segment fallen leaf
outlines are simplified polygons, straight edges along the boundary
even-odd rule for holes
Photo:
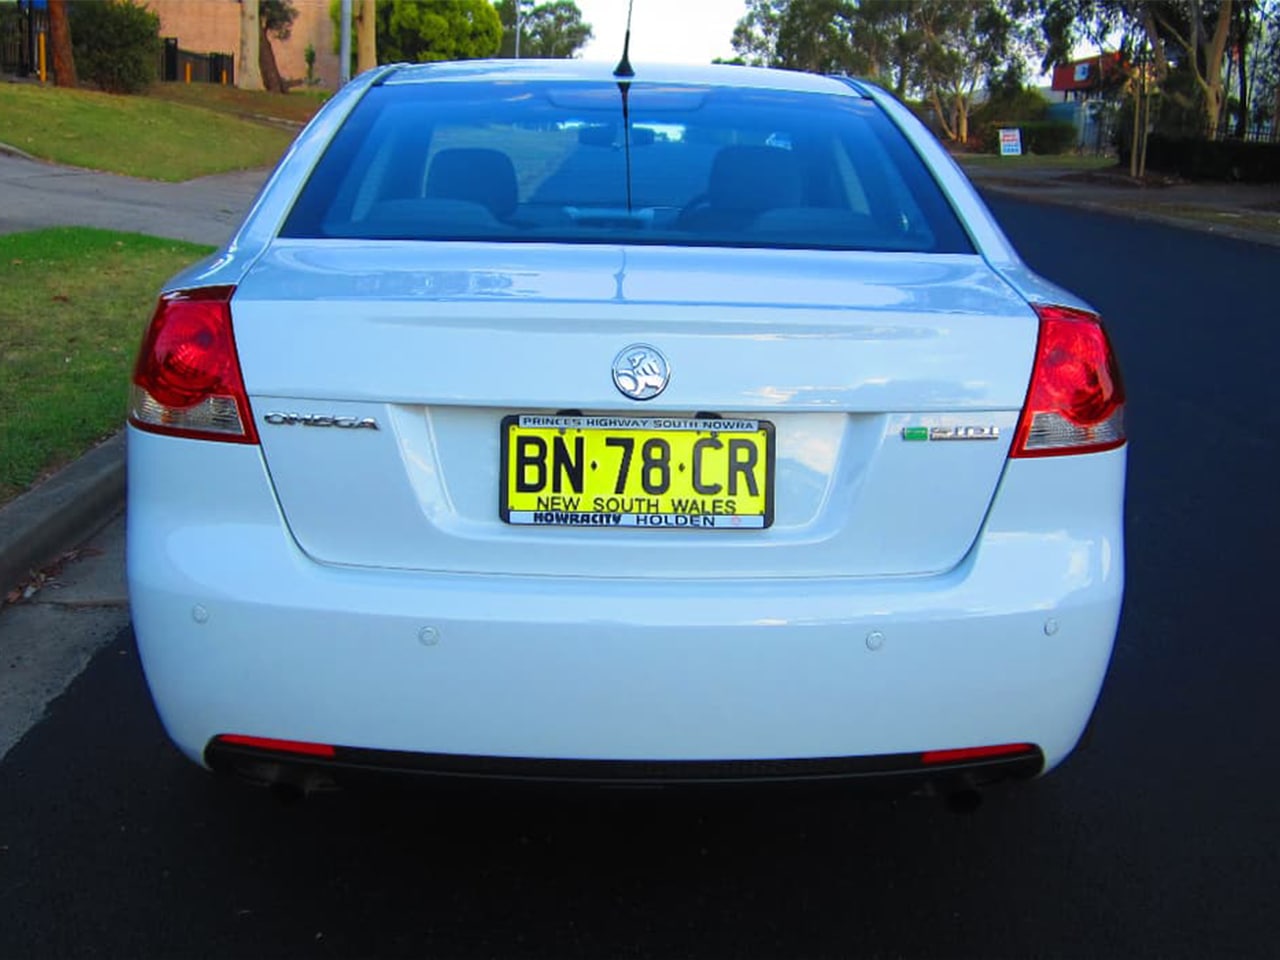
[[[63,294],[54,294],[51,299],[56,302],[70,303],[70,296]]]

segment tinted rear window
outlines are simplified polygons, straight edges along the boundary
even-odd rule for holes
[[[367,93],[321,158],[284,226],[285,237],[626,243],[850,249],[966,253],[973,249],[944,196],[904,137],[872,102],[851,97],[736,89],[630,85],[625,124],[621,91],[616,83],[509,83],[431,82],[377,87]]]

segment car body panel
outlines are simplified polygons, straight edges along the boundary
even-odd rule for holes
[[[233,308],[242,366],[269,470],[292,532],[307,554],[323,562],[447,571],[668,576],[713,571],[725,576],[851,576],[931,573],[951,568],[968,552],[996,487],[1028,381],[1036,334],[1035,314],[976,256],[533,245],[390,243],[371,251],[365,243],[281,241],[257,263],[236,292]],[[531,530],[509,528],[498,517],[499,424],[506,414],[562,411],[567,397],[584,412],[650,416],[667,413],[766,418],[777,427],[776,521],[757,549],[742,550],[735,531]],[[654,401],[632,402],[614,388],[609,364],[621,348],[642,340],[664,350],[673,368],[670,386]],[[908,444],[902,431],[916,426],[990,429],[992,440]],[[282,414],[374,420],[380,430],[323,430],[263,419]]]
[[[136,633],[153,694],[170,736],[198,763],[210,738],[226,732],[420,752],[540,758],[709,759],[805,757],[893,753],[1014,742],[1037,743],[1051,768],[1074,747],[1105,675],[1123,587],[1123,535],[1118,512],[1097,491],[1123,488],[1125,452],[1011,463],[979,540],[962,565],[939,576],[867,580],[707,579],[613,580],[584,577],[430,575],[333,567],[312,562],[290,538],[258,448],[157,437],[131,429],[128,523],[131,600]]]

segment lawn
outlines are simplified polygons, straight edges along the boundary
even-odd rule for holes
[[[130,372],[142,331],[149,318],[161,283],[178,269],[210,252],[212,248],[138,235],[83,228],[58,228],[0,236],[0,502],[12,498],[46,473],[74,459],[99,440],[117,430],[124,423]]]
[[[148,96],[178,103],[206,108],[244,118],[267,117],[299,124],[308,122],[331,95],[330,91],[300,88],[288,94],[243,90],[232,86],[204,83],[167,82],[154,84],[148,92]]]
[[[955,153],[953,158],[962,166],[979,166],[993,168],[999,167],[1011,170],[1033,168],[1057,168],[1073,170],[1092,170],[1113,167],[1118,163],[1115,157],[1101,156],[1090,154],[1035,155],[1029,154],[1018,156],[1003,156],[991,154]]]
[[[42,87],[32,84],[0,84],[0,140],[44,160],[158,180],[181,181],[213,173],[272,165],[289,145],[295,133],[277,126],[152,96],[118,96],[88,91]],[[312,98],[298,96],[298,100],[313,103]]]

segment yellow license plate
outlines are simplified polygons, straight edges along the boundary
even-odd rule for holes
[[[729,419],[602,416],[512,415],[502,420],[500,514],[505,522],[522,525],[712,529],[766,529],[773,519],[774,425],[766,421]]]

